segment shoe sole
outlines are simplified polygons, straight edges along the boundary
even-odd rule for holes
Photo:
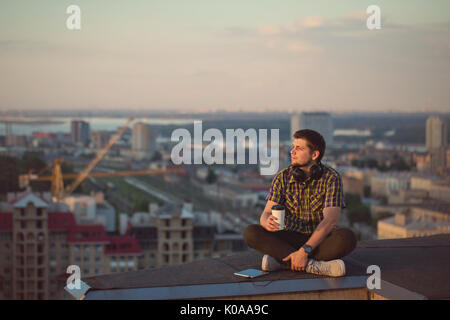
[[[344,264],[343,260],[339,259],[338,261],[337,259],[337,264],[338,262],[341,267],[342,273],[341,275],[333,276],[336,277],[344,276],[346,273],[345,262]]]
[[[281,264],[279,268],[272,269],[268,267],[269,263],[268,261],[269,257],[269,255],[264,255],[262,261],[261,268],[263,271],[268,272],[276,271],[280,269],[281,269]]]
[[[264,255],[262,260],[262,264],[261,269],[266,272],[270,271],[266,269],[269,269],[267,268],[268,262],[267,263],[268,256],[266,255]]]

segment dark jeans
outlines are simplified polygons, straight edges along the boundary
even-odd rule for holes
[[[248,226],[243,233],[244,240],[248,246],[263,254],[268,254],[277,260],[282,263],[282,259],[286,257],[293,252],[299,249],[303,244],[307,242],[311,235],[285,230],[274,232],[269,232],[259,225],[254,224]],[[340,258],[345,256],[352,252],[356,246],[356,238],[354,234],[351,230],[344,228],[337,228],[333,230],[309,256],[316,260],[327,261]]]

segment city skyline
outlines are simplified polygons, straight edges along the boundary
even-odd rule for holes
[[[35,3],[20,1],[5,1],[0,12],[0,110],[76,109],[87,110],[171,110],[181,112],[200,112],[204,110],[251,111],[325,111],[334,113],[347,112],[449,112],[450,95],[445,84],[450,82],[450,15],[450,3],[443,1],[428,2],[420,1],[378,1],[374,3],[361,1],[329,2],[286,1],[282,3],[266,1],[237,2],[199,1],[189,5],[180,1],[166,2],[161,1],[139,2],[98,1],[94,4],[87,1],[42,1]],[[74,3],[81,8],[81,30],[71,31],[66,28],[67,8]],[[381,11],[381,30],[371,30],[366,28],[367,6],[377,4]]]

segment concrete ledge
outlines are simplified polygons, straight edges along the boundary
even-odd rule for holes
[[[377,295],[382,297],[386,299],[397,300],[424,300],[429,299],[423,295],[417,293],[401,287],[395,285],[387,281],[381,280],[381,289],[370,290],[371,294]]]
[[[107,290],[94,290],[88,292],[85,299],[90,300],[103,299],[112,300],[116,299],[121,300],[139,300],[143,299],[150,300],[183,299],[194,299],[229,298],[248,299],[250,296],[256,299],[262,299],[272,295],[272,298],[279,299],[285,299],[286,295],[293,296],[300,293],[313,293],[317,296],[317,292],[326,291],[335,292],[329,297],[332,299],[339,297],[339,293],[346,289],[357,289],[357,296],[361,296],[361,288],[365,292],[364,294],[367,300],[368,294],[365,288],[366,284],[366,277],[362,276],[355,276],[353,277],[303,279],[289,280],[267,281],[248,281],[236,283],[211,284],[164,287],[142,288]]]

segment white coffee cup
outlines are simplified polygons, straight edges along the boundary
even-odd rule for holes
[[[279,223],[278,230],[284,230],[285,226],[285,221],[284,223],[285,217],[285,210],[284,206],[280,205],[274,205],[272,208],[272,215],[275,216],[277,224],[278,222],[278,225]]]

